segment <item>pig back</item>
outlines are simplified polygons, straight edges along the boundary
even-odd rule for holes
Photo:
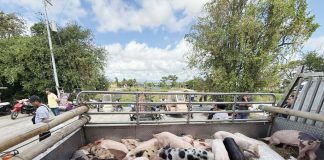
[[[223,143],[223,140],[220,139],[216,139],[212,141],[212,152],[214,153],[215,159],[216,160],[230,160],[228,154],[228,153]]]
[[[281,144],[282,143],[287,144],[295,146],[298,146],[299,142],[299,137],[298,139],[300,131],[294,130],[279,130],[281,131],[277,131],[270,137],[273,139],[279,140]]]

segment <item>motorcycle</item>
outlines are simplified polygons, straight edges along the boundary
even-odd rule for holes
[[[13,119],[13,120],[17,118],[19,113],[24,114],[35,115],[36,109],[36,108],[31,105],[28,101],[27,99],[22,99],[24,100],[17,100],[15,105],[14,106],[14,107],[11,114],[11,119]]]

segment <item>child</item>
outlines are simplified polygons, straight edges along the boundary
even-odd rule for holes
[[[229,119],[228,113],[211,113],[208,115],[208,119],[219,120]],[[211,111],[225,111],[226,107],[226,105],[224,104],[215,104],[213,108],[212,107]],[[220,99],[216,102],[224,102],[222,101],[224,100]]]

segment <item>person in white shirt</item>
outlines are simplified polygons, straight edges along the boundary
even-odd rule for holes
[[[50,110],[46,105],[42,104],[40,98],[37,96],[34,95],[29,98],[29,102],[35,107],[37,108],[36,111],[36,113],[32,120],[34,124],[42,123],[46,123],[50,122],[50,118],[49,113]],[[46,132],[40,134],[39,137],[39,141],[41,141],[51,136],[51,132],[50,131],[46,131]]]
[[[224,120],[229,119],[228,113],[212,113],[208,115],[208,119],[217,120]],[[226,111],[225,108],[226,110],[226,105],[224,104],[215,104],[211,110],[212,111]],[[221,99],[217,100],[217,102],[224,102],[222,101],[224,100]]]

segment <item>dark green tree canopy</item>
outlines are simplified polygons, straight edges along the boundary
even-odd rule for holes
[[[33,94],[41,95],[47,87],[55,91],[55,85],[53,77],[53,72],[48,44],[46,28],[42,22],[40,22],[31,26],[31,36],[22,35],[21,33],[15,32],[14,36],[6,36],[5,39],[0,39],[0,86],[6,86],[10,89],[3,94],[13,96],[16,98],[25,98]],[[83,28],[76,24],[72,23],[59,28],[58,32],[52,32],[53,45],[55,58],[60,86],[64,88],[65,91],[72,91],[76,88],[89,89],[106,89],[109,85],[108,81],[104,74],[104,70],[107,53],[104,48],[96,46],[93,42],[91,31]],[[0,22],[0,28],[5,28],[4,24]]]
[[[315,51],[310,51],[312,52],[309,52],[305,55],[303,59],[303,63],[306,67],[307,70],[318,72],[324,72],[324,56],[319,54],[319,53]]]
[[[306,0],[256,0],[252,1],[246,0],[217,0],[205,5],[205,16],[198,19],[198,21],[192,28],[191,32],[186,35],[186,40],[193,45],[193,51],[188,54],[189,66],[198,68],[203,71],[209,91],[256,91],[267,88],[278,86],[279,80],[278,74],[280,67],[278,66],[286,55],[294,54],[319,26],[314,21],[314,16],[308,13]]]

